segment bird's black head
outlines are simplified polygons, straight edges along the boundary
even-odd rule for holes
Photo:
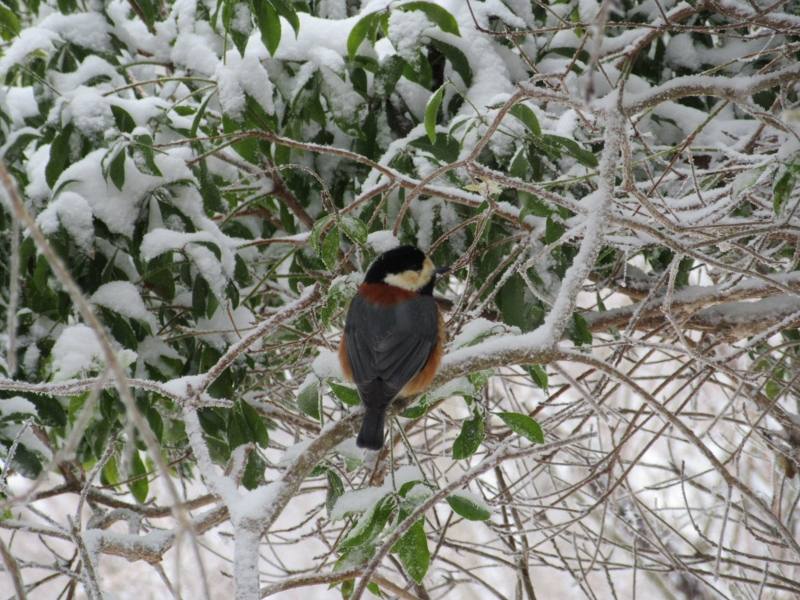
[[[420,250],[414,246],[407,245],[394,248],[380,255],[369,268],[365,277],[365,283],[383,283],[420,293],[431,294],[437,272],[432,261]]]

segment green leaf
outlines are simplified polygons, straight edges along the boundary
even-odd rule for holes
[[[359,20],[352,29],[347,40],[347,47],[348,57],[352,59],[355,55],[364,39],[368,36],[377,23],[380,15],[377,11],[366,15]]]
[[[149,485],[146,473],[146,468],[138,452],[134,450],[132,454],[131,470],[130,475],[133,480],[128,483],[128,488],[136,500],[140,503],[144,503],[147,499],[149,489]]]
[[[281,36],[281,28],[279,15],[271,3],[265,0],[253,0],[251,4],[253,13],[260,31],[262,40],[270,55],[274,55],[278,47]]]
[[[39,458],[36,453],[30,450],[24,444],[19,444],[16,449],[11,462],[12,468],[27,478],[34,479],[41,473],[43,466]]]
[[[331,469],[326,469],[326,475],[328,486],[326,497],[326,508],[329,514],[330,514],[338,499],[340,497],[344,494],[344,486],[342,481],[336,472]]]
[[[143,158],[143,163],[137,164],[137,168],[143,173],[158,177],[162,176],[160,169],[156,166],[152,137],[147,133],[142,135],[135,135],[134,140],[138,143],[137,150]]]
[[[526,369],[534,382],[542,389],[547,390],[548,386],[548,377],[546,371],[542,366],[533,364],[526,367]]]
[[[45,169],[45,176],[48,186],[52,189],[60,174],[63,172],[70,160],[70,138],[74,128],[71,122],[53,139],[50,148],[50,157],[47,165]]]
[[[375,503],[370,508],[358,521],[340,545],[340,550],[346,550],[360,546],[373,540],[377,537],[384,528],[395,508],[396,504],[392,495],[385,496]]]
[[[523,104],[515,104],[509,111],[510,114],[520,120],[530,131],[534,136],[541,136],[541,129],[537,117],[531,108]]]
[[[329,270],[334,270],[337,264],[340,244],[339,228],[335,225],[328,233],[322,242],[320,251],[320,255],[323,262]]]
[[[375,90],[380,93],[382,97],[388,98],[393,93],[407,63],[399,55],[393,55],[383,60],[375,77]]]
[[[120,148],[112,160],[109,167],[109,175],[114,185],[121,191],[125,182],[125,164],[126,152],[124,148]]]
[[[246,489],[252,490],[255,489],[264,482],[264,473],[266,466],[264,459],[256,452],[250,452],[245,467],[242,477],[242,483]]]
[[[121,107],[114,105],[111,106],[111,111],[118,128],[121,132],[129,133],[136,127],[136,123],[129,113]]]
[[[443,99],[444,88],[444,84],[438,88],[429,99],[425,109],[424,118],[424,126],[428,137],[431,143],[434,144],[437,136],[435,128],[438,111]]]
[[[299,33],[300,23],[297,13],[290,1],[284,0],[270,0],[273,6],[277,11],[279,15],[284,17],[292,27],[295,33],[295,37]]]
[[[795,187],[798,175],[800,175],[800,165],[790,165],[775,182],[773,189],[773,206],[775,215],[779,215],[785,202],[789,197]]]
[[[362,246],[366,243],[368,235],[368,229],[365,223],[358,219],[349,215],[346,215],[341,218],[339,223],[342,233],[355,243]]]
[[[430,44],[449,60],[453,68],[461,77],[465,85],[468,87],[472,85],[472,70],[465,54],[459,49],[442,41],[433,39]]]
[[[466,519],[474,521],[482,521],[490,518],[491,512],[484,506],[478,503],[468,496],[460,494],[449,495],[446,499],[453,511]]]
[[[35,406],[39,420],[45,425],[50,426],[65,426],[67,423],[67,414],[60,402],[54,397],[39,395],[31,395],[28,399]]]
[[[20,22],[16,15],[4,5],[0,2],[0,37],[5,40],[8,41],[12,39],[18,35],[20,31]]]
[[[571,139],[554,135],[544,135],[543,138],[546,142],[550,142],[561,146],[580,163],[588,167],[598,167],[598,161],[594,154],[587,150],[581,147],[578,143]]]
[[[325,230],[333,218],[331,214],[326,216],[316,221],[312,230],[309,241],[314,251],[320,256],[322,252],[322,237]]]
[[[529,308],[529,304],[525,299],[525,283],[519,275],[515,274],[506,281],[500,289],[496,297],[496,302],[501,314],[503,320],[506,324],[520,327],[524,332],[530,329]]]
[[[564,225],[561,222],[556,220],[551,215],[547,217],[546,223],[544,240],[546,244],[550,244],[558,240],[562,236],[566,229]]]
[[[346,405],[351,406],[357,406],[360,402],[360,398],[357,390],[331,381],[328,381],[329,385],[334,394]]]
[[[300,391],[297,401],[298,406],[303,413],[317,420],[320,420],[320,399],[318,383],[314,382],[315,383],[303,387]]]
[[[261,447],[266,448],[269,443],[269,435],[265,423],[257,411],[245,401],[242,400],[237,403],[245,421],[248,425],[250,430],[250,439]]]
[[[512,412],[500,412],[495,414],[502,419],[511,430],[533,442],[538,443],[544,443],[544,436],[541,427],[535,420],[528,416],[520,413]]]
[[[441,6],[430,2],[420,1],[407,2],[395,8],[408,12],[417,10],[421,11],[434,23],[443,31],[459,36],[460,34],[457,22],[453,15]]]
[[[160,412],[152,405],[148,407],[146,414],[146,418],[151,429],[159,442],[163,441],[164,424]]]
[[[241,411],[235,406],[228,411],[227,430],[227,439],[229,447],[232,450],[251,441],[251,435],[249,425],[245,419]]]
[[[424,519],[418,519],[408,530],[395,544],[392,549],[397,555],[409,576],[418,583],[421,582],[428,570],[430,563],[430,554],[427,543],[427,538],[424,531]]]
[[[202,318],[206,313],[206,301],[211,295],[210,287],[206,281],[202,276],[196,276],[192,289],[192,313],[195,318]]]
[[[454,442],[452,453],[454,459],[461,459],[468,458],[476,452],[485,436],[485,426],[483,416],[476,413],[473,417],[464,421],[460,433]]]
[[[106,485],[116,486],[120,480],[116,459],[113,455],[106,463],[103,468],[101,474],[101,481]]]
[[[573,322],[568,329],[568,333],[570,338],[576,345],[580,346],[586,344],[591,344],[592,340],[592,335],[585,318],[576,312],[573,315]]]

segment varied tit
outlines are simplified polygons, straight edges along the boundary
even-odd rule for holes
[[[355,383],[366,411],[356,443],[359,447],[378,450],[383,446],[385,412],[396,397],[409,397],[421,393],[430,385],[440,364],[445,337],[442,318],[432,294],[436,276],[448,272],[449,268],[436,269],[432,261],[420,250],[412,246],[400,246],[382,254],[372,263],[348,310],[344,332],[339,347],[339,358],[345,377]]]

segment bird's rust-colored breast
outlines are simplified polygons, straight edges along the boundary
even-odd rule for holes
[[[338,356],[345,380],[352,382],[353,380],[353,375],[352,370],[346,348],[345,336],[342,334],[338,349]]]
[[[431,353],[422,370],[403,387],[399,395],[401,397],[410,397],[424,392],[430,385],[433,381],[441,363],[444,348],[445,336],[444,322],[441,312],[437,309],[438,322],[437,327],[437,341]]]
[[[421,371],[416,375],[403,387],[398,396],[405,397],[416,395],[425,391],[431,384],[441,363],[446,336],[441,310],[437,307],[437,341]],[[359,288],[358,294],[375,304],[389,305],[416,297],[415,293],[384,284],[376,284],[364,283]],[[353,382],[353,374],[346,347],[344,334],[339,341],[338,356],[345,380]]]

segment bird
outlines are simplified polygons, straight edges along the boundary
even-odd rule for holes
[[[355,383],[365,412],[356,443],[358,447],[379,451],[383,447],[386,410],[395,398],[411,397],[423,392],[432,382],[441,361],[445,339],[443,319],[433,295],[436,278],[448,272],[448,267],[436,268],[431,259],[415,246],[402,245],[382,253],[372,263],[349,306],[338,351],[339,359],[345,379]]]

